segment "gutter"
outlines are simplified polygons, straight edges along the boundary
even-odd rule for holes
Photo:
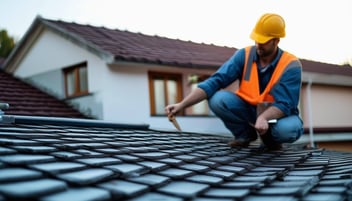
[[[127,124],[108,122],[100,120],[91,120],[75,118],[68,118],[54,117],[32,116],[9,115],[3,115],[2,117],[5,123],[22,124],[29,124],[34,125],[32,124],[51,125],[67,126],[88,127],[97,127],[104,128],[127,129],[132,129],[145,130],[149,129],[149,124]]]
[[[313,125],[313,116],[312,109],[311,92],[312,81],[311,77],[308,81],[307,90],[307,94],[308,112],[309,130],[309,136],[310,146],[311,148],[315,148],[314,136]]]
[[[43,125],[51,125],[66,126],[89,127],[111,128],[120,129],[128,129],[149,130],[149,124],[129,124],[109,122],[100,120],[85,119],[73,118],[55,117],[35,116],[8,115],[4,115],[3,109],[8,109],[10,104],[4,103],[0,103],[0,124],[27,124],[32,125],[36,124]]]
[[[316,143],[323,142],[351,142],[352,140],[352,132],[342,132],[340,133],[315,133],[314,135],[314,139]],[[311,142],[310,137],[309,135],[302,135],[300,139],[293,143],[309,143]]]

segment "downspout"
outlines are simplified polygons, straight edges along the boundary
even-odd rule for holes
[[[313,117],[312,110],[311,93],[312,80],[313,79],[309,78],[307,87],[307,91],[308,113],[309,130],[310,147],[313,148],[315,148],[314,137],[313,124],[312,115]]]

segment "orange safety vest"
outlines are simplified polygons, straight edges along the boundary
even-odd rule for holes
[[[254,55],[256,54],[256,50],[255,46],[245,47],[245,64],[242,78],[240,84],[239,88],[236,92],[236,94],[246,101],[252,105],[256,105],[262,102],[275,102],[274,97],[270,93],[271,90],[280,78],[286,69],[287,69],[291,66],[297,66],[298,59],[293,55],[287,52],[283,52],[277,64],[269,82],[263,92],[260,94],[259,82],[258,75],[258,71],[256,63],[253,59]]]

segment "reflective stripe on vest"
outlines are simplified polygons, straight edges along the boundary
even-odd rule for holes
[[[300,66],[298,59],[293,55],[292,55],[287,52],[283,52],[267,85],[262,93],[260,95],[260,89],[259,84],[257,64],[253,59],[255,54],[256,54],[256,50],[255,46],[245,48],[245,61],[244,72],[240,84],[239,88],[236,92],[236,94],[249,103],[253,105],[257,105],[258,103],[265,102],[274,102],[274,98],[270,93],[271,90],[282,75],[283,73],[291,67]]]

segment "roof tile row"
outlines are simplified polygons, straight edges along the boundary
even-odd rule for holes
[[[228,137],[196,134],[197,133],[178,133],[149,130],[123,129],[96,127],[76,127],[65,125],[43,125],[34,123],[30,124],[0,124],[0,200],[125,200],[137,201],[142,200],[192,200],[209,201],[214,200],[273,201],[277,200],[284,201],[346,200],[351,196],[352,180],[352,153],[347,153],[326,151],[321,149],[310,149],[306,150],[293,146],[285,146],[285,149],[278,151],[267,151],[260,149],[258,144],[253,144],[248,148],[234,149],[227,146]]]
[[[83,118],[88,118],[67,104],[63,101],[59,100],[36,88],[28,84],[23,81],[16,78],[11,75],[0,70],[0,102],[7,103],[10,105],[10,108],[6,110],[6,114],[13,115],[38,116],[64,117]]]

